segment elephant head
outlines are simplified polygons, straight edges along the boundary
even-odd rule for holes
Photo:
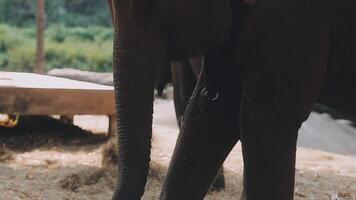
[[[113,62],[114,80],[116,99],[119,155],[119,177],[113,200],[134,200],[141,199],[146,182],[150,157],[153,105],[153,94],[156,77],[160,67],[165,67],[168,62],[179,59],[198,55],[223,46],[229,37],[232,21],[232,12],[230,0],[192,0],[186,1],[176,0],[172,1],[156,0],[109,0],[114,23],[115,31]]]

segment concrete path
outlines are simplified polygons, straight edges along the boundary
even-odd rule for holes
[[[344,119],[349,117],[345,115],[345,118],[339,118],[335,119],[328,113],[322,113],[312,112],[308,119],[302,126],[299,132],[298,146],[302,147],[315,149],[333,153],[351,155],[356,157],[356,131],[355,122]]]
[[[336,115],[337,120],[327,113],[322,113],[312,112],[308,120],[303,125],[299,132],[298,147],[308,148],[320,150],[327,152],[353,156],[356,157],[356,123],[345,119],[351,118],[348,116]],[[167,100],[161,99],[156,99],[155,102],[154,127],[154,131],[164,134],[178,134],[178,129],[175,116],[173,100],[169,97]]]

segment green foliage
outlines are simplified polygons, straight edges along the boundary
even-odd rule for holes
[[[22,36],[20,33],[18,28],[12,28],[6,25],[0,25],[0,54],[2,53],[6,53],[12,50],[13,48],[18,46],[22,44],[23,46],[24,42]],[[25,30],[26,29],[22,30],[25,31]]]
[[[60,43],[56,43],[50,42],[46,47],[46,67],[51,67],[59,68],[68,67],[80,69],[84,70],[97,71],[111,71],[111,43],[109,42],[102,44],[77,41],[72,41],[70,42]]]
[[[45,65],[47,70],[56,67],[71,67],[85,70],[100,71],[111,71],[111,65],[113,32],[111,25],[111,19],[109,10],[107,0],[46,0],[45,3],[47,28],[46,26],[45,41],[46,60]],[[36,28],[35,30],[37,2],[36,0],[0,0],[0,70],[23,71],[32,71],[35,61],[36,37]]]
[[[36,0],[1,0],[0,3],[0,22],[4,22],[20,26],[24,26],[35,23],[36,15]]]
[[[113,30],[109,28],[93,26],[87,27],[66,27],[62,25],[54,25],[47,28],[45,35],[45,44],[46,60],[45,65],[46,69],[68,67],[93,71],[111,71],[112,61],[112,50]],[[34,27],[22,28],[17,28],[0,24],[0,70],[23,71],[32,71],[35,61],[36,37]]]
[[[35,50],[34,45],[25,45],[23,46],[19,46],[18,48],[14,48],[9,51],[8,56],[8,66],[4,66],[6,70],[17,71],[32,71],[34,63],[35,63]]]
[[[55,24],[62,24],[66,26],[111,26],[111,19],[109,10],[107,0],[47,0],[45,5],[46,9],[46,17],[48,25]],[[37,0],[0,0],[0,23],[7,23],[12,25],[24,27],[29,26],[34,26],[36,19]]]

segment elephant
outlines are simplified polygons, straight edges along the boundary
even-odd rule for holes
[[[197,82],[198,77],[201,70],[201,55],[196,57],[172,62],[169,67],[165,67],[159,72],[155,88],[159,97],[163,97],[163,91],[166,84],[171,80],[173,84],[173,95],[175,111],[177,122],[180,129],[184,113],[194,89]],[[216,176],[216,177],[211,186],[211,191],[219,191],[225,188],[224,170],[222,166]]]
[[[189,59],[184,59],[172,62],[170,65],[170,68],[164,67],[159,68],[158,72],[158,76],[155,83],[155,87],[158,96],[162,96],[164,87],[170,80],[173,82],[174,94],[174,102],[175,110],[178,126],[181,127],[181,120],[183,116],[189,100],[192,94],[198,78],[201,68],[202,64],[201,60],[201,56],[197,56]],[[212,190],[217,191],[225,188],[225,184],[224,171],[222,166],[218,172],[215,178],[211,187]],[[115,27],[115,13],[113,5],[113,1],[108,0],[109,5],[109,9],[111,13],[113,24]]]
[[[162,98],[164,97],[163,92],[165,88],[168,83],[172,82],[171,70],[170,67],[162,67],[159,72],[156,82],[155,88],[157,92],[157,96]]]
[[[146,182],[149,163],[152,130],[153,94],[157,72],[169,62],[203,55],[203,63],[196,87],[185,111],[176,145],[162,189],[160,200],[200,200],[204,198],[219,168],[237,141],[241,140],[244,165],[243,193],[240,199],[249,200],[292,200],[294,192],[296,143],[300,126],[309,116],[312,105],[316,102],[356,114],[356,96],[352,89],[355,84],[356,64],[356,4],[351,0],[307,0],[272,0],[268,1],[246,0],[194,0],[188,1],[110,0],[113,15],[115,32],[113,59],[114,83],[115,89],[119,148],[118,181],[113,197],[114,200],[141,200]]]

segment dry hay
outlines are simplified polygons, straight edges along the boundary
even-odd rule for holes
[[[60,180],[59,184],[61,188],[74,192],[79,192],[79,188],[85,186],[90,186],[98,183],[101,178],[109,178],[105,174],[104,170],[101,169],[94,172],[90,171],[83,171],[79,173],[75,174],[72,174],[67,176],[61,180]],[[112,181],[110,185],[111,188],[113,188],[114,182]]]
[[[295,195],[295,200],[308,200],[312,199],[319,200],[325,200],[330,199],[331,195],[336,194],[342,200],[354,200],[356,197],[356,160],[348,157],[311,150],[300,149],[298,152],[298,160],[302,160],[298,164]],[[114,184],[117,177],[116,165],[118,161],[117,158],[117,148],[115,139],[108,142],[103,148],[102,169],[88,173],[73,174],[65,179],[67,181],[66,186],[69,185],[69,190],[72,190],[73,184],[76,191],[78,187],[87,187],[89,182],[94,187],[102,187],[102,184],[112,189],[114,188]],[[170,141],[165,141],[166,136],[162,137],[156,134],[154,140],[148,180],[143,200],[154,200],[158,199],[166,171],[168,166],[167,164],[173,148],[166,149],[162,148],[162,143],[167,144],[174,142],[174,138]],[[242,191],[243,163],[241,155],[241,149],[238,145],[229,157],[225,164],[226,190],[219,192],[210,191],[205,199],[210,200],[216,200],[220,199],[229,200],[238,199]],[[164,158],[165,162],[160,162]]]
[[[117,151],[117,147],[114,137],[107,142],[107,143],[102,146],[102,155],[101,164],[102,168],[94,170],[88,171],[79,171],[81,172],[71,174],[63,178],[59,183],[60,187],[66,190],[74,192],[79,192],[79,188],[89,186],[95,187],[95,184],[98,184],[99,181],[103,181],[105,185],[112,189],[114,189],[117,176],[117,172],[116,167],[118,162]]]
[[[15,157],[15,153],[12,151],[8,149],[3,145],[0,148],[0,162],[7,162],[13,160]]]
[[[79,192],[81,188],[89,186],[94,187],[102,187],[95,184],[104,184],[113,190],[117,179],[117,170],[118,158],[117,153],[118,151],[116,143],[116,138],[111,138],[107,143],[102,146],[102,155],[101,164],[102,168],[95,170],[83,171],[76,173],[71,174],[65,177],[59,182],[59,186],[64,189],[70,191],[75,192]],[[155,195],[152,195],[152,191],[147,192],[153,196],[157,196],[159,191],[157,190],[160,186],[163,181],[166,167],[154,161],[151,161],[148,176],[148,188],[155,188]]]
[[[21,116],[19,122],[16,127],[12,128],[0,127],[0,199],[54,199],[91,199],[89,193],[95,191],[90,187],[96,184],[102,186],[98,181],[102,175],[100,164],[101,163],[100,148],[108,139],[104,134],[95,134],[73,125],[65,124],[58,120],[51,117],[43,116]],[[79,190],[79,188],[87,194],[74,195],[70,193]],[[113,190],[104,188],[105,192]],[[111,182],[112,188],[115,182]],[[68,188],[70,192],[65,192]],[[105,185],[109,185],[107,181]]]
[[[74,136],[72,131],[63,132],[54,130],[45,132],[49,135],[37,133],[35,126],[33,129],[25,132],[19,132],[11,137],[0,136],[1,145],[0,156],[4,155],[4,161],[0,160],[0,190],[1,198],[9,200],[21,199],[48,200],[79,200],[86,199],[93,200],[110,199],[116,182],[116,165],[117,161],[115,139],[108,141],[105,138],[99,142],[94,137],[83,135]],[[332,194],[337,193],[341,200],[353,200],[356,195],[356,162],[355,158],[306,149],[298,149],[295,200],[329,200]],[[164,178],[177,136],[177,132],[170,132],[166,128],[163,135],[160,128],[154,127],[152,158],[146,190],[143,200],[158,200]],[[237,146],[228,158],[225,164],[226,190],[219,192],[210,192],[205,200],[237,200],[241,193],[242,185],[243,165],[240,146]],[[14,142],[13,136],[26,144],[22,149],[19,143]],[[26,139],[38,137],[39,142]],[[48,141],[52,137],[57,138],[52,142]],[[86,123],[91,120],[83,119]],[[41,136],[48,139],[40,138]],[[105,141],[109,142],[104,145]],[[29,138],[28,134],[32,134]]]

